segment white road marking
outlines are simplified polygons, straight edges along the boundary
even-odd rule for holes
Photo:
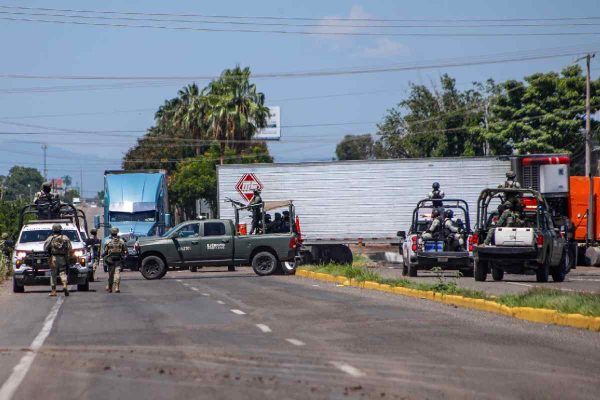
[[[272,332],[271,328],[268,326],[264,324],[256,324],[257,327],[264,333],[268,333]]]
[[[246,313],[238,309],[231,309],[230,311],[236,314],[241,315],[245,315]]]
[[[191,286],[187,283],[183,283],[184,286],[188,287]]]
[[[506,282],[504,283],[515,285],[530,287],[533,287],[533,285],[523,283],[511,282]]]
[[[600,279],[587,279],[573,278],[569,278],[569,281],[577,281],[594,282],[600,282]]]
[[[194,287],[191,287],[190,289],[195,291],[199,291],[199,289]]]
[[[532,285],[523,283],[513,282],[506,282],[504,283],[515,285],[523,286],[532,288],[535,287],[542,287],[540,286]],[[563,291],[567,291],[571,292],[574,291],[573,289],[554,287],[552,289]]]
[[[202,296],[206,296],[207,297],[211,295],[208,293],[202,293]]]
[[[178,279],[175,280],[180,283],[183,282],[182,280]]]
[[[47,316],[41,330],[30,345],[30,351],[22,357],[18,364],[13,369],[13,371],[9,377],[0,389],[0,400],[9,400],[11,399],[28,372],[39,350],[49,335],[61,306],[64,300],[64,297],[59,297]]]
[[[224,305],[226,303],[224,301],[218,300],[217,299],[217,303],[220,304]]]
[[[332,365],[351,376],[356,377],[361,377],[365,375],[365,373],[358,369],[348,364],[340,362],[334,362],[331,362]]]
[[[297,339],[291,338],[287,338],[286,341],[296,346],[304,346],[305,344],[305,343]]]
[[[319,287],[319,285],[318,284],[314,284],[311,286],[315,287]]]

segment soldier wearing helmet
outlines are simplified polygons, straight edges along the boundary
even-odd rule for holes
[[[60,218],[60,201],[58,195],[52,193],[52,184],[49,182],[44,182],[41,187],[41,191],[37,192],[34,197],[33,201],[37,208],[38,219],[41,220],[55,219]]]
[[[432,185],[432,189],[433,190],[428,193],[428,197],[430,200],[434,200],[432,203],[433,207],[442,207],[444,202],[440,201],[445,197],[445,193],[441,190],[440,184],[438,182],[434,182]]]
[[[458,245],[462,250],[464,247],[464,238],[461,232],[461,228],[458,222],[453,220],[454,214],[453,209],[446,209],[444,215],[444,220],[443,225],[445,236],[449,241],[449,251],[454,251]]]
[[[35,204],[37,204],[41,201],[51,202],[56,199],[56,197],[52,192],[51,194],[52,187],[52,183],[50,182],[44,182],[41,186],[41,190],[35,194],[34,199],[33,199]]]
[[[72,250],[72,245],[70,240],[67,236],[62,234],[62,226],[58,224],[54,224],[52,227],[52,234],[47,239],[44,244],[44,251],[49,254],[49,265],[51,273],[50,281],[51,287],[51,291],[50,296],[57,296],[56,290],[57,276],[59,276],[63,285],[63,289],[65,296],[69,296],[67,270]]]
[[[97,236],[97,229],[93,228],[90,232],[91,237],[88,239],[86,244],[90,248],[93,260],[92,265],[93,275],[92,273],[93,280],[95,280],[97,268],[99,264],[100,256],[101,240]]]
[[[120,293],[120,275],[123,262],[128,253],[128,250],[125,241],[118,236],[119,228],[113,227],[110,231],[110,238],[107,242],[103,254],[103,258],[108,268],[109,275],[108,284],[106,288],[107,292],[112,293],[113,291],[116,293]]]
[[[520,189],[521,187],[520,183],[516,181],[516,175],[514,171],[510,170],[506,173],[506,180],[503,185],[499,185],[499,188],[507,188]]]
[[[255,234],[259,233],[261,224],[262,217],[263,201],[261,195],[261,191],[258,187],[253,190],[253,197],[247,207],[251,210],[252,214],[252,224],[250,234]]]
[[[428,227],[422,235],[422,239],[425,241],[436,239],[439,235],[442,229],[442,223],[441,219],[440,212],[437,208],[432,209],[431,217],[432,219]]]

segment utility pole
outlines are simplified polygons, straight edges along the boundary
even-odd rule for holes
[[[590,91],[591,93],[590,80],[590,69],[591,59],[596,55],[589,52],[586,56],[586,68],[587,72],[586,81],[586,131],[585,136],[586,146],[585,173],[589,180],[588,216],[587,219],[587,241],[590,245],[595,239],[595,234],[594,230],[595,226],[594,187],[593,171],[591,166],[592,160],[592,151],[591,118]]]
[[[43,166],[44,164],[43,170],[44,176],[44,180],[47,181],[47,152],[48,146],[47,144],[43,144],[42,146],[43,152]]]

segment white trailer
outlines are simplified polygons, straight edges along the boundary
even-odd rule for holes
[[[506,172],[512,166],[507,159],[481,158],[441,158],[293,163],[222,165],[217,167],[218,185],[218,210],[220,218],[234,218],[234,210],[227,198],[247,202],[251,197],[252,189],[258,186],[262,189],[263,201],[293,200],[300,220],[301,230],[308,256],[314,260],[347,262],[352,256],[347,244],[398,244],[397,231],[410,228],[413,209],[418,201],[426,198],[434,181],[439,182],[447,198],[462,198],[469,204],[471,220],[475,221],[477,197],[484,188],[495,187],[504,181]],[[250,215],[244,222],[250,224]]]

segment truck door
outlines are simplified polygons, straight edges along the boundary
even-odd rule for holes
[[[230,265],[233,258],[233,242],[232,233],[228,233],[224,222],[215,221],[213,222],[204,222],[202,225],[202,235],[200,239],[200,246],[202,254],[201,259],[203,265]]]
[[[188,224],[182,227],[177,232],[179,237],[173,239],[180,265],[186,265],[196,262],[201,258],[200,233],[200,226],[197,222],[196,223]]]

